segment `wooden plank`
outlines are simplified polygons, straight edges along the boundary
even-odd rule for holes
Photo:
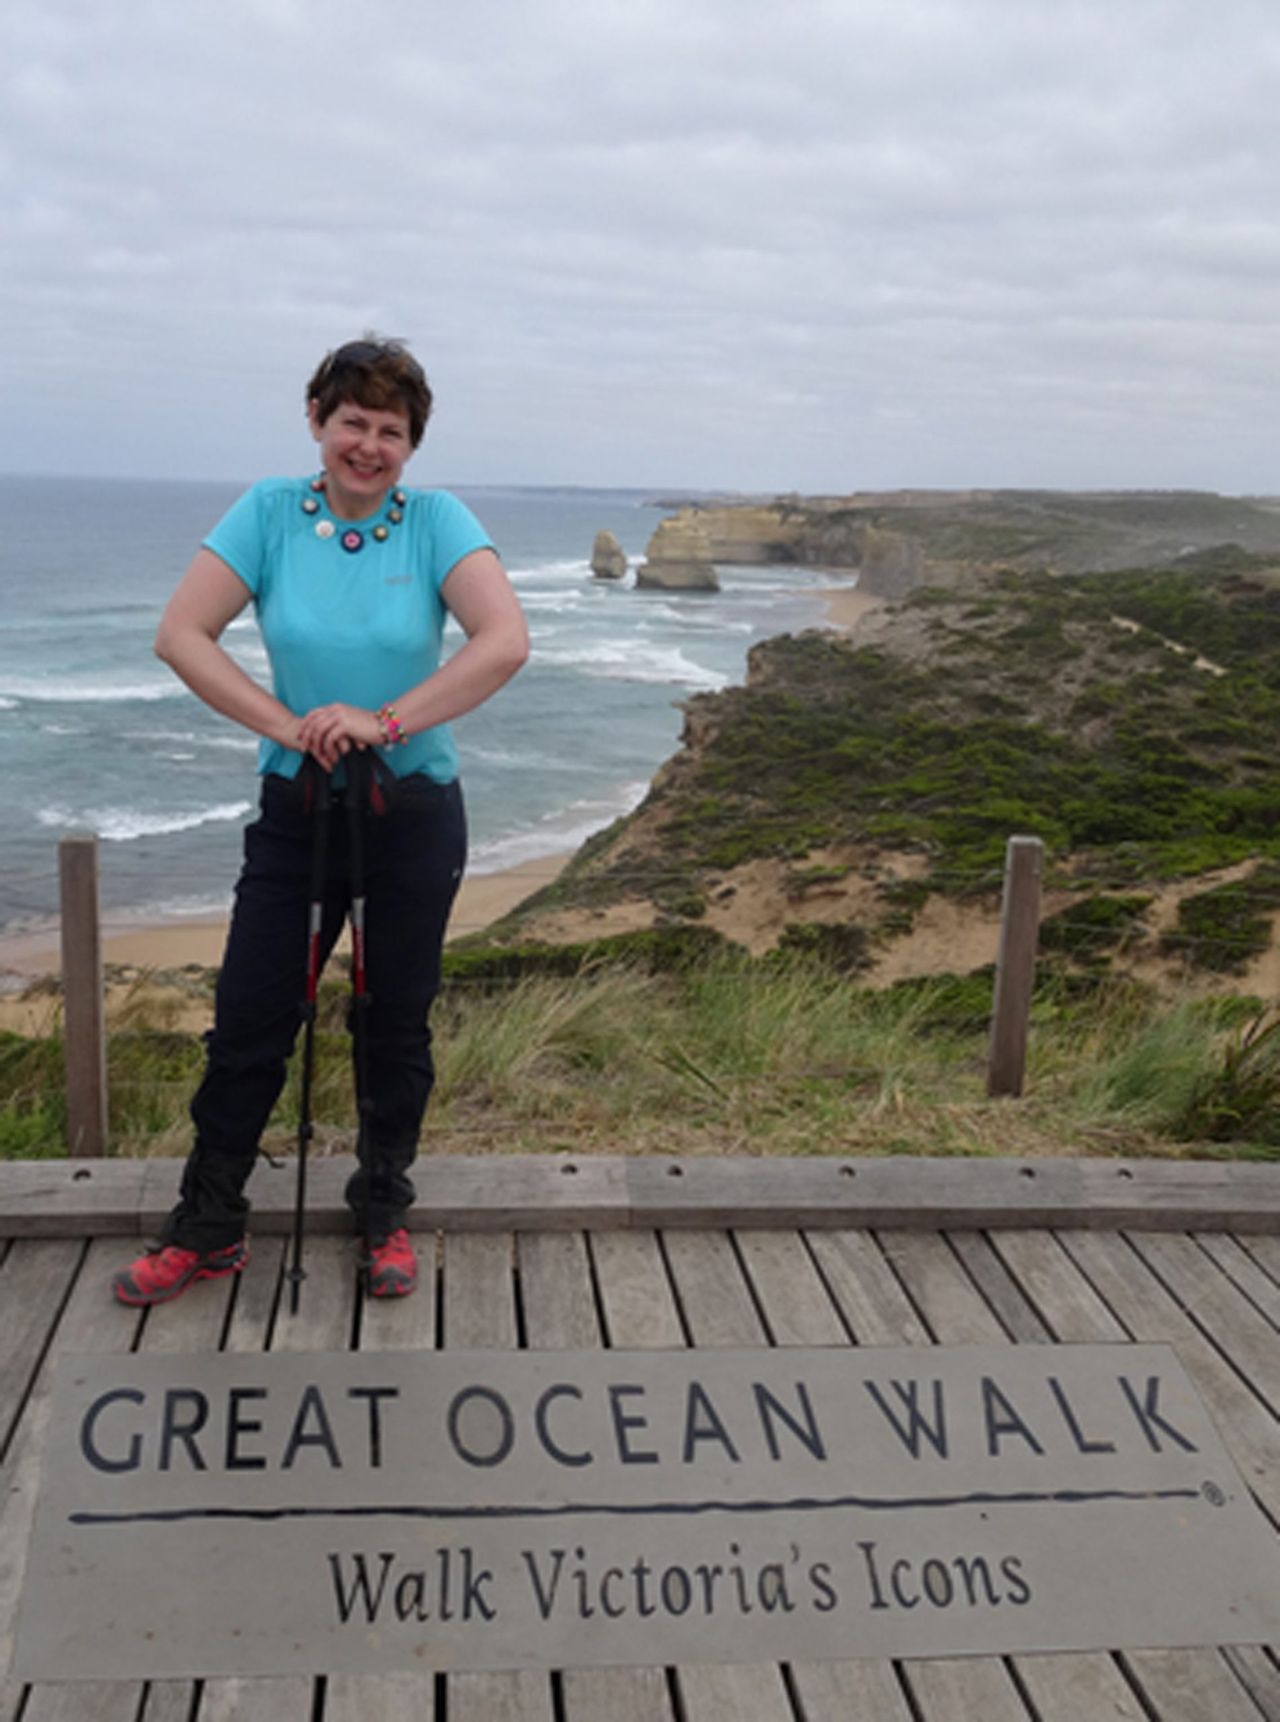
[[[1194,1651],[1171,1651],[1131,1653],[1124,1658],[1146,1699],[1160,1718],[1175,1722],[1259,1722],[1259,1710],[1223,1658]]]
[[[280,1296],[285,1250],[284,1241],[253,1236],[250,1240],[249,1263],[237,1278],[235,1299],[223,1349],[235,1353],[266,1350]]]
[[[104,995],[99,907],[98,860],[99,842],[95,833],[75,833],[62,837],[58,847],[61,949],[68,1148],[73,1155],[101,1157],[107,1152],[107,1087]]]
[[[176,1302],[147,1311],[138,1348],[140,1353],[179,1356],[216,1353],[226,1323],[228,1306],[236,1289],[234,1279],[230,1278],[196,1284]],[[195,1687],[188,1681],[157,1682],[154,1710],[185,1719],[191,1712]],[[115,1687],[122,1713],[137,1715],[145,1702],[145,1712],[150,1720],[153,1708],[150,1695],[142,1681],[101,1682],[101,1689]],[[92,1722],[92,1709],[69,1712],[85,1722]]]
[[[128,1235],[136,1238],[140,1232],[139,1215],[143,1188],[148,1176],[148,1162],[127,1160],[67,1160],[10,1161],[0,1164],[0,1232],[18,1238]]]
[[[114,1241],[91,1245],[69,1301],[53,1333],[16,1434],[0,1472],[0,1671],[10,1667],[18,1606],[25,1571],[28,1539],[36,1505],[42,1451],[49,1418],[52,1381],[58,1361],[65,1356],[127,1353],[139,1330],[140,1315],[115,1303],[108,1290],[112,1273],[128,1264],[136,1252],[134,1246]],[[61,1705],[75,1706],[74,1686],[52,1683],[32,1688],[27,1713],[47,1722]],[[0,1675],[0,1717],[11,1718],[18,1708],[23,1687],[10,1674]]]
[[[921,1317],[884,1259],[865,1235],[812,1234],[810,1244],[861,1344],[918,1343],[926,1334]],[[1106,1303],[1072,1265],[1065,1252],[1044,1234],[1007,1232],[992,1240],[1042,1319],[1049,1315],[1058,1339],[1079,1342],[1127,1337]],[[1090,1722],[1113,1715],[1118,1719],[1139,1715],[1117,1666],[1106,1656],[1020,1657],[1014,1666],[1045,1722]],[[904,1259],[906,1233],[892,1239],[899,1265],[940,1339],[956,1343],[994,1338],[998,1325],[975,1304],[966,1286],[953,1289],[952,1270],[936,1242]],[[922,1700],[939,1697],[938,1682],[953,1683],[966,1678],[958,1670],[922,1675],[938,1665],[917,1663],[912,1666],[913,1693]],[[976,1708],[941,1709],[938,1716],[984,1715],[979,1691]],[[1002,1703],[1007,1695],[1000,1679],[994,1680]],[[973,1676],[985,1684],[989,1676]]]
[[[148,1683],[144,1705],[140,1717],[140,1722],[189,1722],[192,1709],[192,1685],[189,1681],[165,1679]]]
[[[937,1233],[895,1231],[881,1234],[879,1242],[936,1342],[953,1345],[1008,1342],[1003,1327],[964,1272],[942,1236]]]
[[[236,1278],[197,1284],[176,1303],[148,1313],[143,1336],[143,1349],[174,1354],[215,1352],[221,1343],[227,1351],[256,1352],[267,1346],[284,1253],[279,1241],[252,1240],[249,1265]],[[147,1695],[142,1722],[186,1722],[193,1716],[198,1688],[193,1680],[168,1680],[153,1683]],[[232,1303],[233,1317],[227,1321],[227,1302]]]
[[[285,1677],[225,1678],[207,1682],[203,1689],[198,1722],[311,1722],[314,1705],[314,1681],[302,1675]]]
[[[49,1341],[83,1252],[83,1245],[70,1241],[16,1241],[0,1266],[0,1383],[0,1459],[9,1446],[44,1348]]]
[[[1247,1690],[1263,1716],[1275,1722],[1280,1718],[1280,1667],[1262,1647],[1232,1647],[1224,1650],[1224,1658],[1243,1687]]]
[[[1028,1297],[1021,1276],[1015,1274],[1001,1251],[1004,1272],[996,1278],[1004,1320],[973,1290],[958,1257],[978,1260],[986,1241],[968,1237],[954,1255],[941,1238],[911,1233],[881,1240],[928,1325],[942,1344],[999,1343],[1005,1336],[1005,1327],[1032,1335],[1033,1344],[1065,1336],[1055,1330],[1046,1302]],[[1034,1693],[1040,1719],[1139,1715],[1117,1663],[1103,1651],[1045,1657],[1017,1656],[1010,1664],[1023,1688]],[[985,1692],[1004,1689],[987,1662],[977,1662],[986,1672],[974,1676],[965,1714],[985,1714]],[[944,1688],[964,1691],[967,1677],[964,1664],[945,1665]],[[926,1665],[910,1664],[913,1687],[922,1704],[932,1685],[916,1681],[916,1670]],[[1108,1324],[1108,1330],[1091,1335],[1097,1340],[1121,1337]],[[1044,1297],[1047,1281],[1031,1278]]]
[[[752,1226],[857,1228],[866,1226],[937,1225],[946,1220],[984,1226],[993,1212],[1004,1213],[1011,1203],[1033,1223],[1045,1223],[1077,1211],[1081,1167],[1074,1161],[1015,1162],[889,1157],[882,1160],[828,1159],[721,1159],[701,1157],[683,1161],[635,1160],[626,1167],[634,1223],[659,1227],[731,1228]]]
[[[1050,1339],[1049,1330],[1024,1291],[1001,1260],[985,1234],[965,1231],[949,1233],[950,1242],[965,1270],[1009,1337],[1019,1344],[1042,1344]]]
[[[1133,1247],[1201,1329],[1246,1379],[1275,1415],[1280,1416],[1280,1334],[1240,1290],[1222,1273],[1188,1237],[1131,1233]]]
[[[261,1323],[271,1302],[277,1303],[271,1334],[271,1350],[314,1351],[341,1351],[349,1349],[354,1320],[356,1288],[355,1261],[351,1238],[321,1237],[308,1240],[306,1259],[308,1277],[302,1287],[297,1316],[289,1315],[287,1296],[278,1296],[281,1245],[273,1240],[264,1247],[261,1239],[254,1262],[241,1278],[244,1283],[252,1279],[257,1296],[246,1300],[246,1309],[229,1333],[229,1349],[256,1349],[267,1331]],[[307,1676],[267,1678],[221,1678],[204,1681],[197,1722],[310,1722],[315,1700],[315,1682]]]
[[[603,1336],[595,1298],[590,1259],[584,1232],[523,1233],[518,1241],[520,1281],[527,1342],[530,1349],[593,1349],[602,1346]],[[672,1722],[673,1714],[666,1675],[658,1668],[611,1668],[596,1670],[568,1670],[562,1676],[561,1694],[564,1722],[668,1722]]]
[[[856,1342],[862,1345],[912,1345],[929,1343],[927,1330],[872,1236],[864,1231],[844,1232],[814,1232],[807,1237],[818,1267]]]
[[[739,1665],[706,1664],[681,1667],[675,1673],[681,1697],[683,1722],[755,1722],[792,1722],[794,1715],[780,1669],[775,1664]]]
[[[736,1239],[766,1328],[775,1344],[808,1346],[849,1345],[849,1333],[800,1234],[789,1231],[743,1231]],[[857,1716],[865,1722],[910,1722],[905,1698],[890,1661],[869,1661],[858,1663],[794,1663],[791,1668],[792,1684],[806,1722],[837,1722],[838,1718]]]
[[[598,1282],[607,1343],[616,1348],[655,1346],[678,1347],[685,1343],[684,1332],[656,1234],[648,1231],[595,1233],[587,1240]]]
[[[1280,1236],[1269,1234],[1264,1236],[1249,1236],[1241,1240],[1244,1247],[1255,1261],[1260,1265],[1273,1281],[1280,1284]]]
[[[509,1233],[445,1233],[443,1294],[444,1344],[450,1349],[483,1348],[516,1349],[518,1341],[513,1277],[514,1239]]]
[[[1180,1231],[1194,1229],[1273,1233],[1280,1218],[1280,1165],[1233,1161],[1211,1162],[1182,1162],[1158,1160],[1118,1162],[1101,1158],[1078,1161],[1083,1219],[1075,1224],[1113,1229],[1135,1227],[1150,1231]]]
[[[884,1661],[862,1661],[845,1663],[798,1663],[792,1667],[793,1684],[803,1722],[912,1722],[912,1714],[892,1663]]]
[[[677,1298],[695,1348],[762,1345],[766,1340],[765,1327],[728,1237],[718,1230],[671,1233],[665,1240],[667,1259]],[[715,1664],[704,1666],[681,1666],[675,1671],[683,1722],[736,1722],[748,1715],[756,1722],[791,1722],[793,1712],[779,1668],[774,1664],[744,1665]]]
[[[356,1240],[350,1236],[320,1236],[308,1240],[304,1261],[308,1276],[300,1289],[298,1314],[291,1314],[287,1289],[280,1295],[271,1337],[271,1349],[297,1351],[347,1351],[352,1346],[358,1274]]]
[[[683,1327],[677,1299],[657,1240],[648,1233],[626,1235],[600,1234],[590,1241],[610,1343],[618,1348],[672,1347],[683,1343]],[[742,1671],[715,1665],[701,1670],[689,1668],[676,1671],[684,1722],[710,1722],[718,1715],[757,1722],[791,1722],[792,1712],[776,1668],[750,1670],[758,1679],[742,1704]],[[735,1264],[738,1297],[727,1313],[723,1306],[711,1325],[713,1332],[728,1329],[761,1333],[759,1321]],[[675,1244],[677,1257],[688,1269],[697,1240],[686,1236]]]
[[[1051,1233],[1010,1231],[992,1235],[991,1244],[1042,1316],[1056,1339],[1063,1344],[1123,1341],[1131,1336],[1110,1305],[1095,1290]]]
[[[896,1156],[875,1160],[816,1157],[805,1161],[707,1157],[673,1162],[637,1158],[627,1163],[631,1224],[655,1227],[737,1227],[769,1225],[849,1229],[914,1227],[982,1229],[1057,1225],[1263,1232],[1280,1228],[1280,1166],[1233,1162],[1192,1162],[925,1158]]]
[[[553,1722],[554,1713],[550,1681],[544,1673],[528,1671],[507,1673],[476,1673],[448,1676],[448,1722]]]
[[[328,1678],[323,1722],[431,1722],[436,1715],[434,1677],[400,1673],[389,1673],[385,1675],[336,1675]]]
[[[1016,1665],[1019,1678],[1039,1722],[1120,1722],[1144,1722],[1146,1713],[1123,1675],[1120,1664],[1105,1657],[1052,1654],[1020,1657]],[[1161,1722],[1179,1722],[1172,1714]]]
[[[412,1172],[419,1199],[406,1220],[412,1230],[575,1229],[587,1225],[626,1224],[625,1162],[611,1157],[515,1156],[422,1156]],[[307,1210],[309,1232],[349,1234],[352,1220],[344,1189],[356,1164],[352,1155],[316,1155],[308,1164]],[[295,1174],[291,1160],[280,1171],[260,1160],[247,1186],[255,1232],[274,1235],[292,1231]],[[150,1166],[139,1223],[143,1230],[157,1229],[176,1198],[182,1162],[153,1160]]]
[[[693,1345],[700,1348],[746,1347],[768,1343],[764,1325],[741,1272],[730,1238],[721,1230],[674,1232],[665,1241],[666,1254],[677,1295]]]
[[[580,1232],[523,1233],[518,1240],[519,1274],[527,1343],[531,1349],[589,1349],[601,1347],[602,1339],[585,1236]]]
[[[42,1683],[32,1688],[28,1702],[22,1714],[22,1722],[134,1722],[138,1712],[139,1696],[136,1688],[129,1689],[121,1682],[101,1683]]]
[[[957,1722],[961,1718],[981,1718],[983,1722],[1028,1722],[1029,1713],[1002,1662],[993,1658],[956,1659],[952,1658],[904,1663],[904,1673],[925,1722]]]
[[[835,1229],[1045,1226],[1225,1231],[1252,1235],[1280,1231],[1280,1166],[1252,1163],[887,1157],[882,1159],[707,1157],[685,1161],[600,1157],[430,1157],[417,1162],[420,1203],[409,1222],[422,1230],[514,1230],[780,1226]],[[0,1236],[79,1236],[109,1232],[156,1232],[175,1199],[182,1161],[176,1160],[0,1163]],[[309,1231],[346,1234],[351,1223],[342,1191],[354,1161],[343,1155],[316,1157],[309,1176]],[[256,1233],[287,1234],[292,1221],[293,1169],[275,1171],[262,1163],[249,1183]]]
[[[383,1675],[334,1674],[328,1677],[324,1711],[325,1722],[430,1722],[435,1717],[435,1676],[396,1672]],[[360,1311],[359,1348],[363,1353],[393,1350],[433,1350],[437,1327],[437,1277],[435,1271],[435,1239],[419,1239],[420,1275],[417,1289],[405,1299],[364,1299]]]
[[[799,1234],[792,1230],[744,1230],[736,1235],[739,1250],[760,1307],[771,1344],[779,1346],[843,1345],[849,1343],[849,1334]]]
[[[1060,1237],[1069,1254],[1113,1312],[1117,1311],[1129,1336],[1138,1341],[1173,1344],[1213,1418],[1226,1445],[1247,1483],[1272,1516],[1280,1519],[1280,1425],[1124,1240],[1109,1234],[1067,1231]]]
[[[1256,1306],[1273,1328],[1280,1329],[1280,1286],[1245,1249],[1238,1239],[1222,1233],[1196,1234],[1195,1241],[1240,1292]]]
[[[1017,1279],[1029,1292],[1057,1340],[1064,1343],[1114,1342],[1128,1337],[1128,1332],[1116,1312],[1105,1304],[1055,1238],[1043,1233],[1002,1234],[992,1242]],[[1146,1651],[1128,1662],[1158,1686],[1190,1669],[1209,1690],[1216,1689],[1220,1680],[1221,1654],[1208,1650],[1172,1651]],[[1052,1722],[1052,1709],[1042,1702],[1045,1670],[1040,1666],[1041,1659],[1027,1659],[1018,1663],[1019,1672],[1047,1722]],[[1106,1714],[1100,1690],[1089,1701],[1097,1706],[1093,1714]],[[1195,1671],[1199,1663],[1214,1665]]]
[[[647,1667],[591,1670],[566,1670],[562,1678],[565,1722],[672,1722],[673,1713],[667,1676],[663,1669]]]
[[[889,1232],[879,1238],[885,1254],[934,1338],[944,1344],[1007,1343],[1007,1335],[996,1316],[982,1299],[942,1237],[937,1233]],[[1001,1722],[1005,1718],[1026,1722],[1026,1711],[1005,1665],[995,1657],[904,1662],[904,1673],[927,1722],[942,1722],[953,1716],[982,1716],[985,1722]]]
[[[517,1307],[514,1276],[515,1241],[511,1233],[446,1232],[444,1236],[443,1329],[445,1346],[450,1349],[487,1348],[510,1350],[518,1347]],[[552,1722],[553,1710],[550,1679],[540,1671],[450,1674],[446,1681],[446,1711],[450,1722]]]

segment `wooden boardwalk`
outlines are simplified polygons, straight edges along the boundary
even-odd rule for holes
[[[917,1163],[915,1211],[898,1174],[866,1161],[787,1166],[686,1161],[674,1178],[664,1163],[483,1161],[424,1164],[422,1224],[440,1224],[436,1270],[404,1304],[365,1304],[357,1292],[349,1242],[336,1234],[339,1167],[321,1168],[301,1311],[293,1318],[281,1293],[287,1180],[265,1184],[251,1269],[238,1281],[205,1283],[163,1310],[130,1313],[109,1301],[108,1282],[173,1189],[174,1167],[152,1162],[0,1167],[0,1669],[7,1668],[54,1367],[60,1356],[99,1353],[451,1348],[733,1347],[1143,1341],[1174,1345],[1266,1516],[1280,1522],[1280,1168],[1133,1168],[1122,1177],[1113,1163],[1037,1163],[1030,1178],[1016,1163]],[[1280,1647],[969,1659],[384,1677],[0,1685],[0,1722],[402,1722],[1145,1722],[1280,1722]]]

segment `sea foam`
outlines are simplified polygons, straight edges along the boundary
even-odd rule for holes
[[[131,701],[153,701],[185,696],[187,691],[175,678],[167,677],[163,680],[113,683],[68,678],[6,677],[0,687],[0,699],[10,704],[20,701],[72,704],[117,703]]]
[[[594,679],[610,679],[649,684],[666,684],[703,691],[719,691],[730,683],[726,675],[698,664],[677,647],[659,647],[635,642],[604,641],[582,648],[543,648],[535,652],[536,661],[544,665],[574,670]]]
[[[488,874],[536,860],[568,853],[576,849],[603,826],[633,810],[643,799],[649,788],[648,780],[637,780],[623,785],[609,797],[576,800],[565,807],[536,821],[511,830],[499,837],[473,846],[468,871],[477,874]]]
[[[106,842],[127,842],[144,837],[165,835],[191,830],[206,824],[239,819],[249,812],[251,804],[246,800],[219,805],[189,813],[145,813],[129,808],[86,809],[77,814],[64,806],[56,805],[39,809],[37,816],[40,825],[51,828],[91,829]]]

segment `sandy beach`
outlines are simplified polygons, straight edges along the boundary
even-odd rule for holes
[[[863,618],[871,611],[881,606],[886,600],[851,587],[816,589],[813,595],[822,598],[825,604],[829,626],[853,633]]]
[[[155,925],[127,925],[103,916],[103,963],[153,969],[174,969],[187,965],[214,966],[220,961],[226,930],[226,916],[174,921]],[[449,924],[448,939],[453,940],[484,929],[556,877],[569,859],[568,855],[536,859],[504,871],[465,877]],[[35,978],[60,972],[59,930],[53,925],[36,933],[0,941],[0,970]]]
[[[171,922],[155,925],[122,925],[104,916],[102,940],[103,965],[155,973],[177,971],[190,966],[215,968],[221,959],[226,930],[226,917]],[[57,996],[43,983],[60,972],[59,930],[53,925],[36,933],[0,941],[0,975],[7,983],[7,996],[0,994],[0,1030],[22,1033],[46,1032],[57,1011]],[[447,930],[449,941],[483,930],[559,875],[570,856],[542,857],[504,871],[465,877]],[[108,996],[129,989],[133,981],[108,987]]]

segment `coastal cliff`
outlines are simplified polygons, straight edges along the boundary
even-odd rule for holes
[[[1042,945],[1063,963],[1096,971],[1114,961],[1150,975],[1231,974],[1264,995],[1280,981],[1271,929],[1280,912],[1280,770],[1273,744],[1280,717],[1280,566],[1229,546],[1174,565],[1083,576],[972,570],[955,591],[929,587],[870,612],[852,637],[825,630],[766,641],[752,651],[746,685],[688,701],[683,741],[636,812],[588,841],[553,887],[530,900],[501,936],[553,944],[683,929],[703,942],[723,937],[757,952],[806,944],[877,983],[940,969],[964,972],[992,961],[1005,842],[1014,831],[1041,835],[1049,855]]]
[[[644,561],[637,570],[635,584],[638,589],[719,591],[719,580],[715,569],[710,537],[700,516],[695,511],[684,511],[673,519],[662,521],[650,538]]]
[[[988,490],[959,492],[904,491],[684,505],[654,536],[697,529],[703,535],[712,564],[796,564],[834,570],[857,570],[863,592],[893,601],[923,586],[955,588],[992,567],[1077,573],[1159,565],[1228,543],[1255,553],[1280,553],[1280,504],[1275,499],[1223,497],[1210,492],[1053,492]]]

